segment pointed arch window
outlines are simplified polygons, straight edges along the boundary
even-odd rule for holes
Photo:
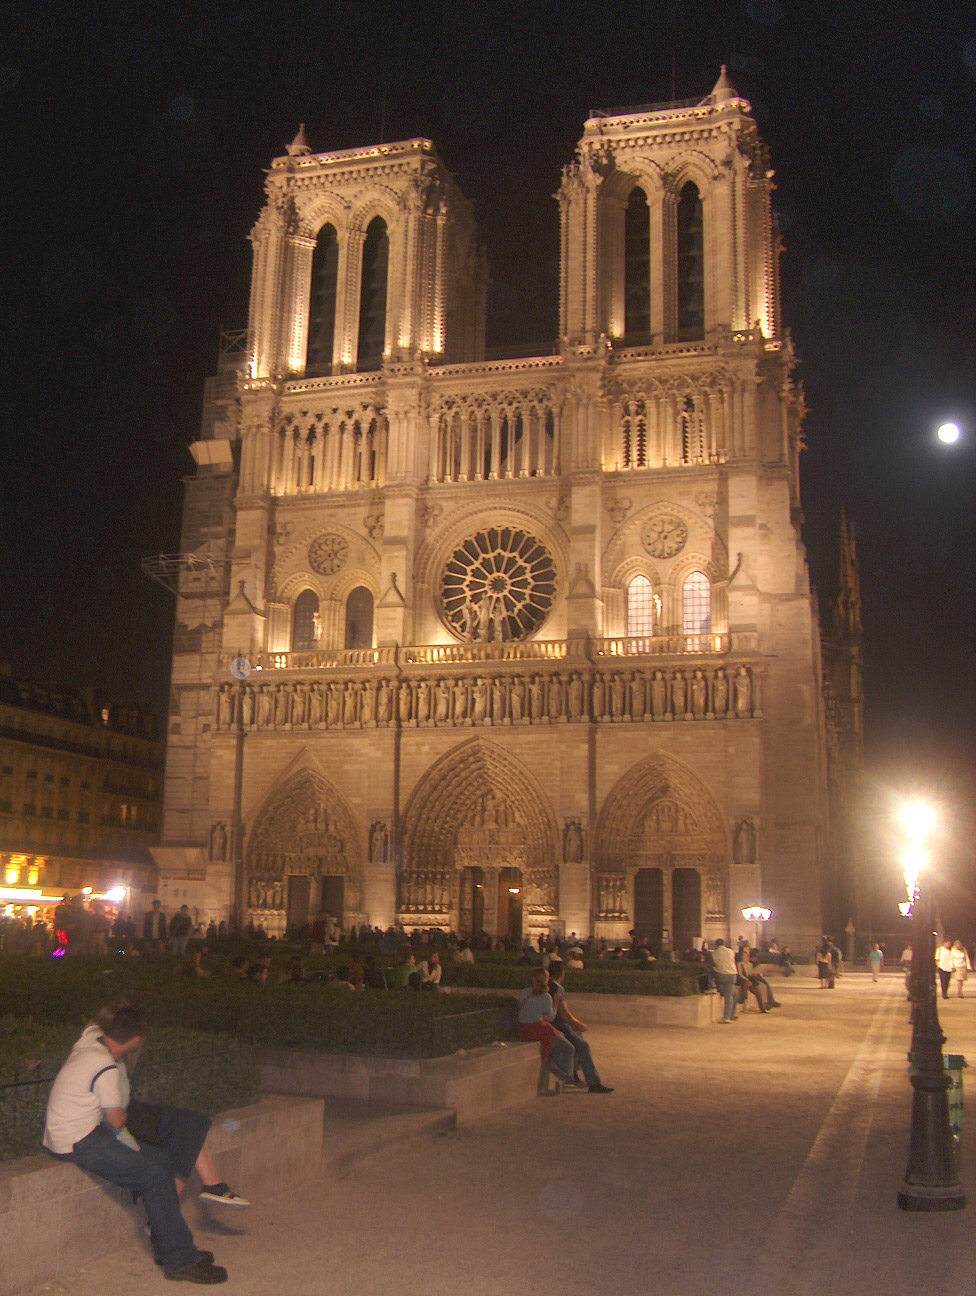
[[[367,587],[357,586],[349,594],[346,604],[346,617],[344,645],[346,649],[367,649],[373,647],[373,634],[374,602],[372,593]]]
[[[319,600],[314,591],[306,589],[296,599],[293,610],[292,639],[292,651],[309,651],[317,648],[320,636]]]
[[[684,638],[706,636],[711,632],[711,592],[710,583],[706,575],[700,571],[694,571],[687,576],[683,583],[682,592],[682,630]]]
[[[381,369],[385,342],[389,242],[386,223],[377,216],[368,225],[363,249],[357,367],[359,371]]]
[[[678,338],[682,341],[703,339],[705,335],[703,209],[699,190],[693,182],[688,182],[681,188],[677,206],[677,224]]]
[[[625,217],[624,280],[624,339],[631,345],[645,344],[651,341],[650,322],[650,216],[646,193],[637,186],[631,193],[627,203]]]
[[[338,259],[338,236],[334,226],[328,223],[319,232],[313,256],[312,267],[306,372],[310,374],[330,374],[332,369],[336,310]]]
[[[657,608],[658,600],[654,594],[650,580],[644,575],[639,574],[631,579],[627,586],[626,597],[626,633],[628,637],[650,637],[656,633]]]

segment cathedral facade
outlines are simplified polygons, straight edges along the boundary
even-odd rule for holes
[[[558,190],[561,268],[558,345],[547,356],[484,360],[486,261],[471,209],[427,139],[316,155],[301,133],[269,170],[265,204],[252,233],[254,261],[248,330],[225,337],[218,372],[208,385],[194,475],[187,483],[177,598],[163,840],[155,853],[167,895],[280,933],[326,906],[342,921],[520,935],[554,928],[620,939],[634,926],[654,944],[677,947],[746,930],[741,908],[762,903],[774,911],[768,933],[807,944],[820,933],[828,808],[820,634],[800,532],[798,465],[803,407],[780,314],[770,165],[751,113],[723,74],[704,100],[591,115]]]

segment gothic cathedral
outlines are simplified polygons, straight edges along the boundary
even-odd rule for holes
[[[247,332],[224,335],[187,484],[179,564],[163,841],[156,852],[162,895],[280,933],[328,907],[341,921],[523,936],[550,929],[622,939],[631,928],[664,948],[749,931],[740,911],[757,903],[773,910],[768,932],[805,948],[820,935],[828,830],[824,687],[818,619],[801,538],[798,466],[803,405],[780,312],[770,164],[749,108],[723,75],[704,100],[591,115],[558,190],[561,267],[558,344],[549,355],[492,361],[484,359],[486,260],[470,206],[427,139],[313,154],[302,132],[268,171],[265,205],[252,232],[253,274]]]

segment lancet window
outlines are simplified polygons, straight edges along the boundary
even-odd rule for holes
[[[679,417],[679,428],[681,461],[686,464],[704,463],[708,461],[707,442],[704,416],[699,404],[693,396],[687,395],[682,402]]]
[[[682,341],[701,340],[705,335],[703,207],[698,188],[692,181],[682,187],[678,198],[676,220],[677,248],[678,322],[678,339]]]
[[[644,574],[638,574],[629,581],[626,591],[626,634],[630,637],[652,637],[656,632],[658,599],[655,595],[650,580]]]
[[[389,242],[386,224],[380,217],[375,217],[368,226],[363,247],[359,329],[357,356],[357,370],[364,371],[379,369],[382,365],[385,343]]]
[[[346,649],[372,648],[374,609],[374,600],[371,591],[364,586],[357,586],[350,593],[346,602],[346,612],[344,645]]]
[[[318,645],[321,632],[321,623],[319,615],[319,600],[314,591],[306,589],[296,599],[293,610],[292,639],[292,651],[306,651],[315,649]]]
[[[532,401],[523,404],[515,402],[501,406],[486,406],[453,408],[440,414],[433,475],[437,481],[470,481],[536,477],[552,475],[555,471],[555,420],[552,410]]]
[[[651,341],[650,315],[650,222],[647,198],[643,190],[637,186],[631,193],[626,205],[624,239],[624,339],[629,345],[640,345]]]
[[[327,223],[319,233],[313,257],[312,267],[306,373],[311,374],[330,374],[332,369],[336,311],[338,262],[338,236],[334,226]]]
[[[387,427],[385,419],[378,415],[369,416],[368,411],[364,417],[348,417],[335,421],[326,421],[323,414],[301,421],[295,416],[286,416],[279,427],[274,452],[272,487],[274,495],[286,495],[351,490],[382,485],[385,478]]]
[[[629,468],[640,468],[648,466],[647,423],[647,412],[644,400],[630,400],[624,407],[621,430],[622,440],[622,466]]]
[[[682,588],[682,632],[685,639],[693,641],[686,645],[691,651],[700,650],[704,645],[696,641],[703,637],[708,636],[711,630],[711,586],[707,577],[702,571],[694,571],[685,578]]]

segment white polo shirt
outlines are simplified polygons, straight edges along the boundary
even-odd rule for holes
[[[61,1155],[71,1153],[75,1145],[101,1123],[103,1110],[123,1107],[119,1074],[115,1059],[105,1044],[96,1039],[91,1039],[86,1031],[67,1058],[54,1082],[48,1100],[43,1145],[51,1151]]]

